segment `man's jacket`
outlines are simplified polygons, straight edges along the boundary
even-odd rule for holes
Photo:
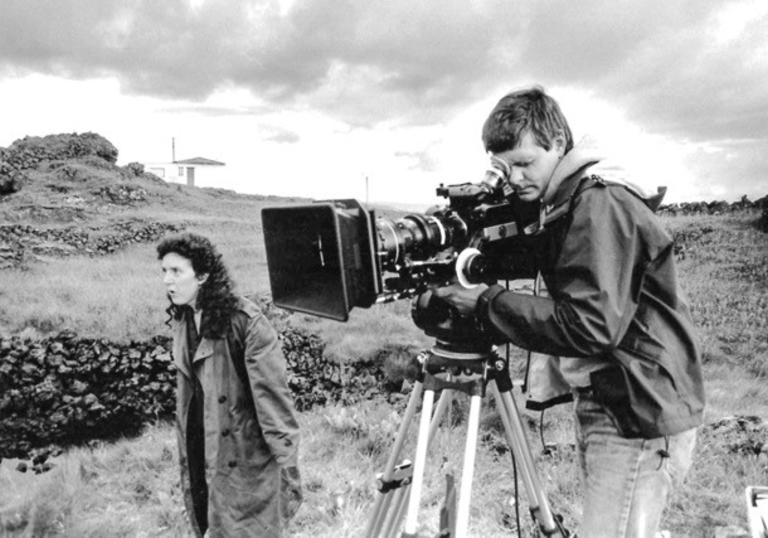
[[[291,397],[286,382],[286,366],[277,334],[258,308],[251,302],[241,298],[226,338],[216,339],[202,338],[192,359],[191,372],[185,320],[181,319],[173,322],[173,357],[177,370],[177,426],[182,484],[187,510],[196,535],[201,536],[201,522],[194,515],[203,506],[203,516],[207,512],[208,537],[277,537],[281,535],[282,518],[297,509],[301,494],[297,466],[299,434]],[[195,430],[194,413],[190,413],[195,377],[199,380],[203,392],[204,462],[198,461],[202,447],[191,445],[188,433]],[[196,469],[204,469],[206,486],[194,487]]]
[[[600,364],[589,373],[592,388],[625,436],[650,438],[677,433],[701,424],[704,402],[700,352],[687,304],[680,293],[673,253],[673,243],[639,193],[628,186],[606,182],[588,172],[595,160],[584,158],[572,149],[556,170],[557,189],[546,200],[533,242],[526,270],[541,273],[548,290],[549,298],[512,293],[495,284],[480,296],[475,313],[484,327],[500,341],[507,340],[524,349],[556,356],[599,359]]]

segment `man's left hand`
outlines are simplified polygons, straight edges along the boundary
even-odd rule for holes
[[[479,296],[489,287],[485,284],[479,284],[472,288],[465,288],[460,284],[456,283],[449,286],[434,289],[433,294],[456,308],[461,315],[468,315],[473,313]]]

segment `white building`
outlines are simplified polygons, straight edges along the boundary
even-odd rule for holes
[[[143,163],[146,171],[154,174],[168,182],[185,184],[190,186],[205,187],[221,187],[224,183],[225,163],[201,157],[163,162]]]

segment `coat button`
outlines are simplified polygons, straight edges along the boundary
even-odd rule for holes
[[[224,403],[227,399],[226,395],[221,395],[220,397],[219,395],[218,402],[220,403]]]
[[[224,437],[228,436],[230,434],[230,430],[228,429],[224,429],[221,433]]]
[[[237,463],[236,461],[232,460],[233,461],[229,461],[228,464],[229,467],[232,468],[236,467]]]

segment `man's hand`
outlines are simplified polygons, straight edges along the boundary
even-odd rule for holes
[[[489,287],[485,284],[480,284],[475,287],[468,289],[457,283],[448,286],[434,289],[433,294],[456,308],[460,314],[467,315],[473,313],[479,296]]]

